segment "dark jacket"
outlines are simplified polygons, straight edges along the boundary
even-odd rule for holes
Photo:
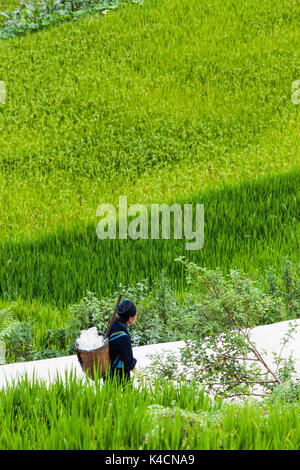
[[[114,333],[118,332],[126,333],[121,335],[116,335],[112,337],[109,344],[110,354],[110,360],[112,368],[110,373],[114,374],[117,369],[119,373],[123,368],[126,377],[129,381],[130,377],[130,371],[136,366],[137,360],[133,357],[133,353],[131,343],[131,337],[126,326],[121,322],[119,320],[115,320],[111,327],[110,336]]]

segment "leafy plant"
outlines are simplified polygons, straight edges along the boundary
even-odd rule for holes
[[[279,272],[277,274],[274,269],[270,269],[265,270],[265,275],[260,280],[260,282],[269,295],[273,297],[275,301],[278,296],[283,300],[287,308],[289,318],[296,317],[300,318],[300,263],[295,263],[285,257],[281,261]],[[268,319],[272,323],[272,315]]]
[[[6,308],[8,309],[4,309],[0,310],[0,365],[5,364],[6,360],[6,346],[4,341],[9,334],[11,330],[13,327],[13,316],[12,312],[10,308]]]
[[[100,11],[104,12],[110,9],[114,9],[122,3],[122,0],[50,0],[32,1],[23,1],[17,9],[9,13],[1,12],[4,19],[0,32],[0,37],[5,38],[9,38],[29,30],[37,30],[51,25],[60,23],[69,20],[75,20],[89,13]]]
[[[300,381],[286,380],[280,384],[276,384],[272,389],[271,397],[271,401],[275,404],[282,403],[294,403],[300,400]]]
[[[293,361],[291,357],[282,359],[281,352],[292,336],[296,326],[292,325],[283,339],[283,346],[279,355],[275,357],[276,370],[272,369],[258,350],[250,335],[251,329],[260,324],[261,319],[270,307],[270,299],[256,284],[253,280],[236,270],[231,270],[227,277],[219,269],[214,271],[195,265],[182,257],[177,260],[183,263],[187,272],[187,281],[194,293],[194,297],[198,298],[193,327],[185,348],[181,349],[181,361],[187,374],[189,373],[190,379],[198,381],[204,385],[207,392],[229,398],[235,396],[259,394],[263,396],[268,393],[274,384],[281,384],[283,380],[291,379],[293,371]],[[156,367],[156,372],[168,378],[170,374],[176,377],[180,376],[180,369],[174,367],[174,359],[169,363],[168,358],[160,362],[158,358],[152,367],[152,373]]]
[[[67,355],[68,333],[68,327],[62,328],[55,330],[46,330],[45,334],[42,340],[42,344],[37,346],[35,338],[35,325],[33,320],[25,322],[15,322],[6,337],[7,362],[18,362],[31,361],[57,357]]]
[[[200,384],[181,381],[176,384],[168,381],[157,380],[151,387],[146,383],[137,387],[116,387],[109,381],[103,386],[82,379],[73,374],[67,374],[50,384],[25,377],[12,385],[0,390],[0,449],[88,450],[141,449],[150,450],[237,449],[244,450],[299,449],[299,433],[300,403],[296,401],[289,403],[279,402],[275,405],[270,399],[261,404],[255,403],[246,403],[239,406],[219,400],[212,400],[204,393]]]

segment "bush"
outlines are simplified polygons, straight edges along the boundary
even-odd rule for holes
[[[286,307],[288,318],[300,318],[300,264],[295,263],[283,257],[279,272],[277,273],[272,269],[265,270],[265,275],[259,281],[268,294],[274,299],[275,306],[279,296],[282,302],[283,301]],[[276,318],[276,310],[273,312],[269,312],[269,316],[264,319],[268,322],[272,322],[275,314]]]
[[[4,38],[8,38],[24,32],[28,30],[36,30],[44,28],[48,26],[70,20],[75,20],[89,13],[116,8],[123,0],[42,0],[38,2],[32,0],[23,3],[15,10],[9,13],[1,12],[5,19],[0,30],[0,37]]]
[[[230,270],[229,275],[224,275],[220,269],[212,270],[198,266],[182,257],[177,260],[183,263],[187,272],[187,281],[190,287],[195,303],[194,317],[190,319],[192,326],[186,347],[181,350],[181,362],[190,380],[202,383],[208,392],[226,397],[257,394],[263,396],[269,393],[275,385],[281,384],[287,380],[291,380],[294,372],[294,365],[291,355],[288,359],[275,355],[276,371],[272,370],[260,354],[250,336],[251,329],[260,324],[273,313],[278,321],[287,318],[287,308],[280,296],[270,297],[258,286],[256,282],[237,270]],[[152,365],[152,371],[165,378],[180,378],[180,366],[174,362],[174,358],[168,356],[162,359],[158,358]],[[283,347],[285,346],[295,330],[296,326],[292,324],[283,339]]]
[[[298,280],[295,271],[286,285],[291,287],[281,292],[278,278],[276,289],[271,282],[269,272],[262,279],[254,280],[238,270],[231,270],[226,276],[220,269],[210,270],[198,266],[182,258],[178,258],[185,266],[187,270],[186,278],[189,290],[179,297],[176,291],[176,283],[172,285],[165,272],[161,271],[150,289],[148,280],[144,279],[133,285],[119,285],[119,289],[111,295],[98,299],[95,293],[88,291],[80,302],[71,306],[69,323],[64,327],[36,332],[33,322],[17,322],[8,339],[9,360],[31,360],[35,358],[53,357],[75,353],[74,342],[82,330],[94,327],[103,332],[109,324],[119,293],[123,293],[123,299],[128,298],[136,304],[138,313],[138,320],[130,329],[133,347],[157,343],[181,340],[197,341],[199,345],[203,339],[209,337],[213,343],[219,335],[223,335],[224,345],[233,345],[232,329],[244,325],[247,330],[261,324],[273,323],[296,317],[296,309],[289,306],[296,306]],[[236,334],[236,348],[241,345],[241,336]],[[12,311],[19,315],[22,305]],[[25,312],[20,313],[33,316],[31,310]],[[285,300],[294,298],[293,305]],[[243,373],[239,368],[240,377]],[[234,313],[230,319],[230,312]]]
[[[294,403],[299,401],[300,395],[300,381],[295,382],[291,380],[287,380],[280,384],[276,384],[272,390],[271,400],[274,404],[278,404],[279,402]]]
[[[0,310],[0,340],[2,340],[6,338],[6,337],[10,332],[13,326],[13,317],[12,312],[10,308],[8,308]]]
[[[27,322],[15,322],[14,326],[7,338],[6,344],[7,358],[7,362],[20,362],[27,361],[31,360],[31,351],[33,347],[33,321],[29,321]]]

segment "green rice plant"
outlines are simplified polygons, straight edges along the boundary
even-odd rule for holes
[[[13,324],[13,317],[12,313],[11,308],[0,309],[0,341],[6,338],[10,331],[11,331]]]
[[[97,380],[91,383],[78,378],[76,374],[66,375],[64,379],[60,378],[48,387],[42,382],[35,381],[31,382],[26,377],[0,392],[0,449],[98,450],[133,449],[159,450],[232,449],[246,450],[261,449],[299,449],[300,430],[299,425],[299,403],[279,404],[275,406],[272,402],[236,404],[215,402],[208,398],[197,384],[187,384],[183,381],[177,384],[156,382],[152,388],[146,385],[117,387],[110,381],[103,385]]]
[[[15,321],[13,327],[7,337],[7,361],[12,362],[25,359],[30,360],[74,354],[74,341],[79,335],[81,330],[94,326],[100,331],[104,331],[110,321],[117,297],[121,291],[125,299],[129,298],[136,304],[138,311],[138,321],[131,327],[132,346],[140,346],[156,343],[180,340],[186,340],[192,336],[195,330],[202,338],[207,333],[211,332],[212,321],[202,323],[198,317],[199,309],[199,293],[201,293],[201,303],[205,305],[204,312],[215,308],[213,296],[207,294],[200,284],[196,290],[187,282],[187,289],[181,292],[177,291],[176,287],[162,270],[150,288],[148,279],[129,285],[119,284],[117,291],[105,297],[99,297],[94,293],[88,291],[80,301],[63,309],[42,303],[38,301],[26,302],[19,298],[16,302],[2,302],[3,310],[9,309]],[[237,287],[246,282],[247,289],[253,289],[251,296],[251,303],[255,298],[258,302],[250,316],[251,325],[267,324],[297,318],[299,314],[299,309],[291,309],[284,292],[276,291],[270,292],[270,284],[269,271],[265,272],[265,277],[250,276],[246,273],[230,270],[228,279],[232,278]],[[22,354],[19,348],[24,341],[23,334],[27,331],[30,340],[25,341]],[[224,276],[219,269],[210,272],[215,276]],[[297,271],[294,272],[293,282],[297,283]],[[238,289],[234,295],[242,296]],[[228,296],[232,286],[228,285]],[[288,260],[283,260],[284,267]],[[288,265],[296,267],[292,262]],[[244,308],[246,313],[246,302]]]
[[[18,7],[16,6],[20,3],[19,0],[0,0],[0,10],[3,11],[12,11],[13,8]]]
[[[64,21],[76,20],[88,14],[101,11],[104,12],[118,7],[122,2],[122,0],[53,0],[32,1],[22,2],[16,10],[9,12],[0,12],[5,19],[0,27],[0,38],[10,38],[26,31],[42,29],[51,25],[59,24]],[[140,0],[135,0],[136,4]]]
[[[189,251],[185,249],[185,239],[180,240],[172,239],[124,240],[99,240],[96,235],[96,223],[85,226],[77,225],[70,231],[61,229],[51,234],[41,235],[38,240],[0,241],[0,296],[8,301],[13,301],[19,297],[30,301],[34,299],[63,308],[85,296],[86,289],[101,297],[106,296],[117,290],[120,283],[128,285],[135,283],[147,277],[150,287],[157,278],[159,273],[163,268],[172,282],[177,281],[176,288],[181,292],[186,286],[182,268],[172,261],[179,256],[186,255],[193,261],[213,269],[219,267],[225,272],[235,267],[258,277],[266,265],[278,271],[283,256],[287,257],[293,262],[298,261],[299,243],[299,213],[297,199],[294,190],[299,184],[299,171],[287,175],[272,177],[265,177],[256,182],[243,183],[238,188],[234,185],[226,185],[222,190],[204,191],[188,199],[179,199],[168,202],[189,203],[196,204],[200,202],[204,204],[204,245],[201,250]],[[285,208],[281,205],[284,198]],[[151,224],[149,219],[149,234]]]

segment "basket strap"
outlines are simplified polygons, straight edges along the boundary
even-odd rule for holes
[[[128,335],[124,332],[116,331],[118,332],[112,333],[109,337],[109,341],[111,341],[118,338],[119,337],[124,335]]]

